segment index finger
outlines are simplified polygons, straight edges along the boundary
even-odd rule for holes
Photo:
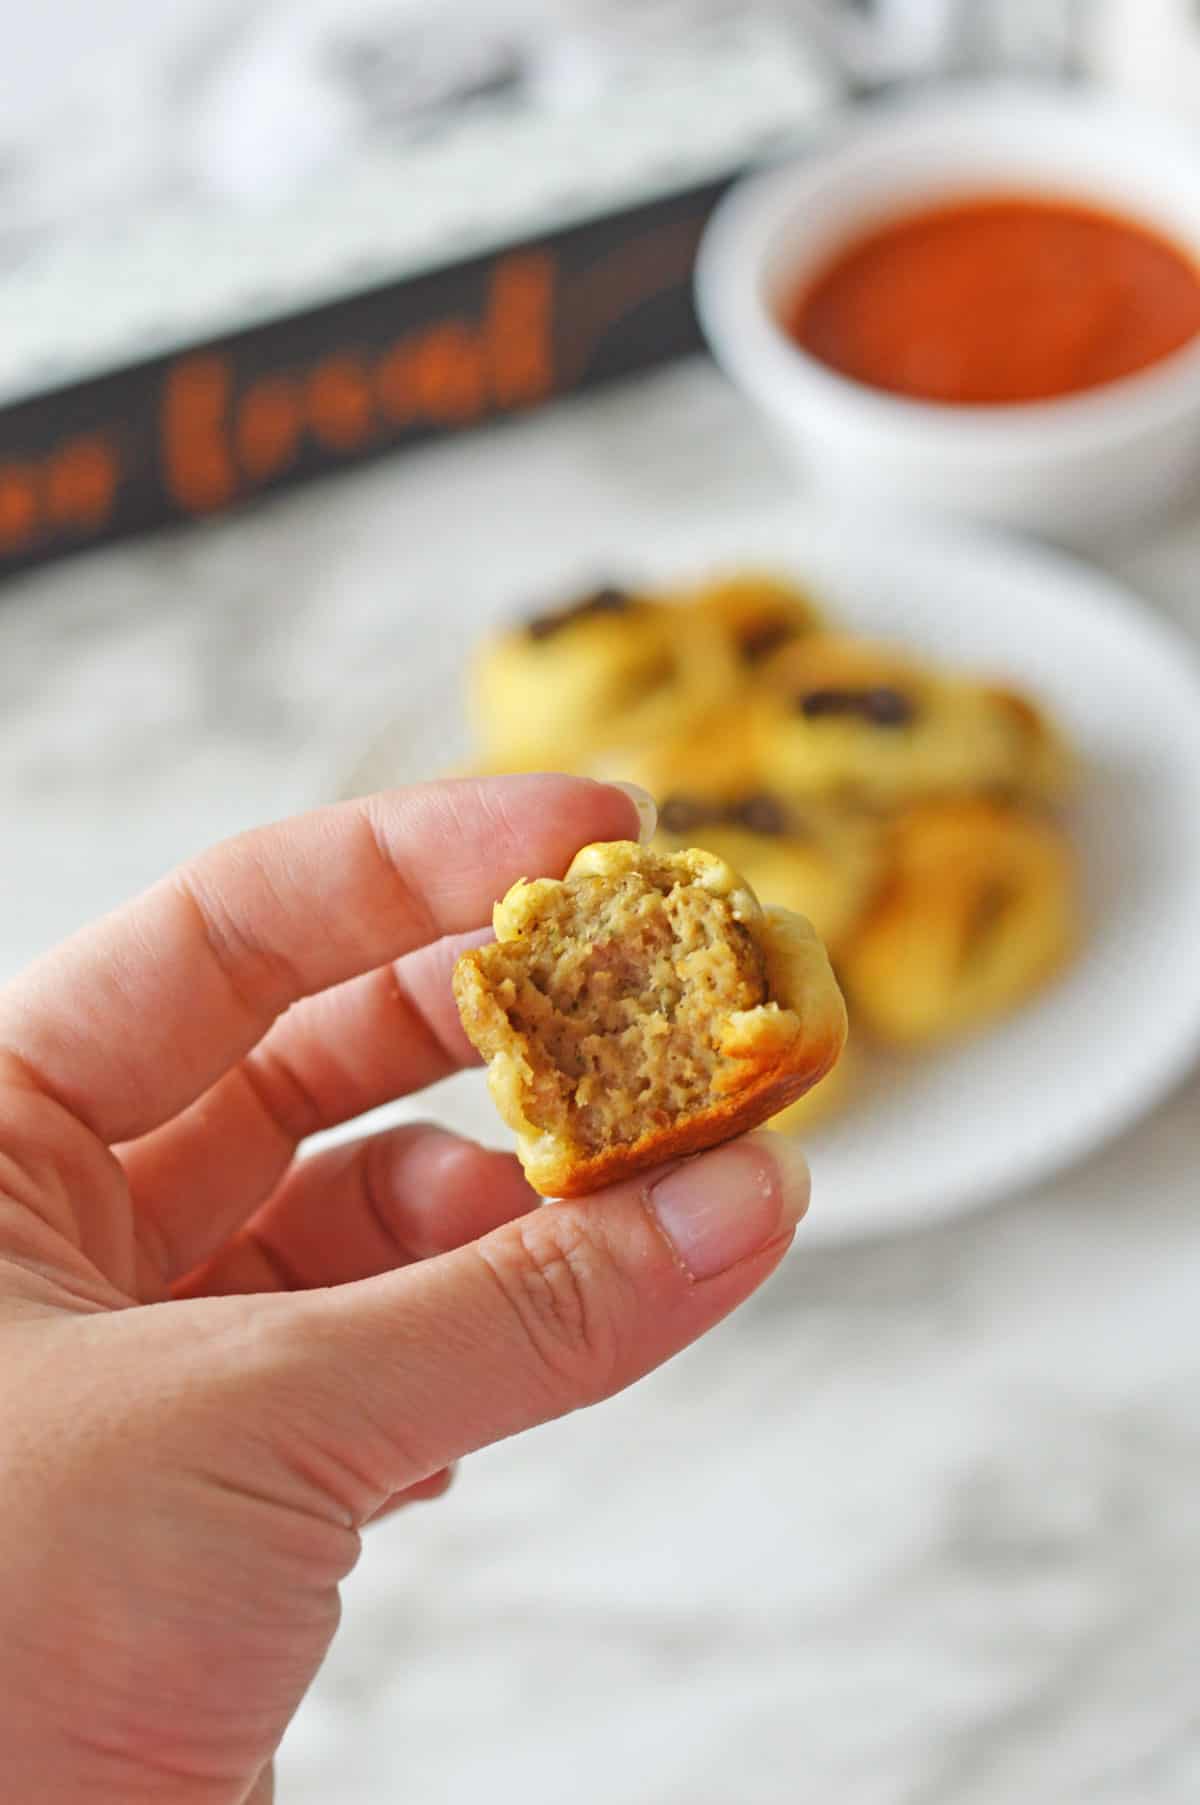
[[[322,809],[224,842],[173,873],[136,900],[62,945],[0,994],[0,1047],[16,1057],[9,1069],[55,1097],[107,1143],[134,1139],[178,1113],[248,1052],[289,1004],[380,966],[426,942],[484,924],[495,899],[522,876],[561,874],[579,847],[590,841],[637,836],[637,809],[621,790],[586,780],[542,775],[431,784]]]

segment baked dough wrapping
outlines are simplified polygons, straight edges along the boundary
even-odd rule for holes
[[[838,635],[820,635],[794,643],[767,664],[753,730],[759,763],[785,793],[843,804],[890,808],[927,798],[966,792],[1021,789],[1038,762],[1029,722],[982,685],[936,672],[883,645]]]
[[[1077,878],[1070,846],[1056,823],[1034,810],[987,800],[964,799],[918,806],[898,817],[890,829],[887,876],[867,917],[843,955],[841,971],[857,1015],[879,1038],[900,1044],[930,1043],[982,1026],[1021,1003],[1053,977],[1075,948],[1078,932]]]
[[[699,713],[717,704],[736,680],[733,654],[718,626],[697,612],[687,615],[676,605],[608,586],[565,607],[533,618],[505,632],[481,649],[472,676],[473,713],[485,763],[495,768],[589,770],[597,754],[609,744],[650,740],[677,732]]]
[[[822,624],[818,608],[809,595],[795,585],[763,572],[746,571],[709,581],[692,599],[693,617],[705,619],[715,625],[730,648],[736,668],[745,677],[753,679],[770,657],[785,647],[819,630]]]

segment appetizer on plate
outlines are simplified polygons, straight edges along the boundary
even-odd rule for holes
[[[941,1044],[1001,1017],[1055,978],[1079,940],[1078,879],[1065,817],[1076,775],[1071,750],[1037,701],[993,675],[953,670],[915,652],[840,630],[830,611],[788,578],[746,568],[676,591],[608,589],[500,635],[484,648],[476,668],[474,699],[480,770],[555,768],[642,784],[659,804],[658,856],[694,858],[700,846],[762,901],[808,919],[826,945],[851,1002],[858,1067],[870,1061],[872,1041],[900,1048]],[[806,1128],[844,1106],[855,1090],[844,1063],[789,1108],[784,1126]],[[537,1155],[570,1180],[586,1163],[581,1141],[570,1156]],[[648,1127],[622,1092],[638,1136]]]
[[[882,1039],[901,1044],[928,1043],[981,1027],[1028,998],[1062,968],[1077,939],[1076,873],[1068,842],[1053,822],[1031,810],[987,800],[967,799],[919,806],[897,818],[890,829],[885,878],[874,903],[845,953],[841,970],[859,1018]]]
[[[735,681],[733,652],[717,625],[697,615],[686,633],[679,633],[680,615],[676,605],[610,584],[563,607],[532,616],[482,648],[473,675],[474,713],[484,759],[494,767],[526,768],[538,763],[578,768],[609,743],[650,739],[681,729],[701,711],[717,703]]]

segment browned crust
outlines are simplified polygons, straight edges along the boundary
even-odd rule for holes
[[[777,1067],[764,1071],[737,1095],[675,1127],[644,1136],[635,1142],[583,1160],[575,1156],[564,1163],[551,1195],[575,1199],[631,1178],[647,1170],[706,1150],[759,1127],[805,1094],[831,1070],[840,1055],[843,1039],[830,1037],[818,1047],[806,1046],[804,1067],[782,1072]]]

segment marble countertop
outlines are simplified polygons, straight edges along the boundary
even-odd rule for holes
[[[349,1584],[342,1635],[282,1750],[282,1805],[449,1805],[602,1805],[1191,1805],[1200,1795],[1197,1687],[1200,1310],[1196,1081],[1132,1135],[1037,1193],[909,1239],[795,1253],[768,1291],[708,1341],[622,1399],[471,1460],[448,1499],[377,1528]],[[596,548],[698,496],[784,494],[785,476],[738,404],[706,366],[695,365],[279,500],[252,513],[34,572],[0,593],[0,757],[6,854],[0,893],[0,976],[210,839],[330,795],[371,721],[399,705],[413,674],[457,658],[469,626],[464,598],[481,563],[520,589],[531,542],[587,522]],[[1155,602],[1199,630],[1200,513],[1114,561]]]

